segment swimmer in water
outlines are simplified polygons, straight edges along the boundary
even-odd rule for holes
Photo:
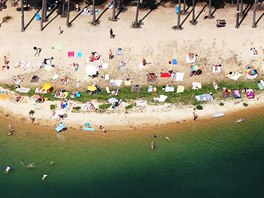
[[[165,139],[169,141],[171,141],[169,137],[165,136]]]
[[[5,169],[4,173],[6,174],[11,170],[11,166],[9,164]]]
[[[236,121],[237,123],[242,122],[244,122],[244,120],[245,119],[241,118]]]
[[[48,175],[44,174],[42,178],[42,182]]]
[[[151,149],[154,150],[155,149],[155,145],[153,140],[151,143]]]

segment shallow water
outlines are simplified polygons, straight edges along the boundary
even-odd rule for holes
[[[47,132],[43,129],[29,130],[23,127],[16,128],[16,133],[11,138],[5,135],[6,125],[1,126],[0,141],[0,168],[10,163],[14,168],[8,175],[0,174],[0,197],[96,197],[122,197],[141,197],[164,198],[179,197],[187,198],[242,197],[248,197],[252,198],[264,196],[264,172],[263,168],[264,162],[264,130],[264,112],[259,112],[253,117],[246,117],[245,123],[236,123],[232,120],[212,120],[204,127],[198,127],[195,123],[184,131],[180,128],[168,131],[157,132],[157,136],[155,140],[156,150],[150,150],[150,143],[153,139],[151,134],[134,134],[130,132],[123,136],[113,135],[97,135],[67,131],[59,134]],[[33,162],[36,167],[31,169],[24,167],[21,163],[28,164]],[[171,142],[165,140],[164,136],[170,136]],[[44,181],[40,180],[44,174],[48,175]]]

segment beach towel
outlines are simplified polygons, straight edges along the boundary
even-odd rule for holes
[[[107,69],[109,65],[109,63],[103,63],[102,66],[103,69]]]
[[[41,16],[40,13],[37,13],[35,18],[36,18],[37,21],[41,20]]]
[[[261,79],[257,85],[260,90],[263,90],[264,88],[264,81],[262,80]]]
[[[125,80],[125,86],[130,86],[131,84],[131,80],[129,79],[130,80]]]
[[[28,93],[30,90],[30,88],[18,88],[14,91],[16,91],[20,93]]]
[[[174,90],[174,86],[166,86],[165,88],[165,92],[174,92],[175,88]]]
[[[251,75],[247,74],[247,79],[255,79],[258,75],[259,74]]]
[[[193,58],[188,57],[190,56],[189,55],[186,55],[186,62],[189,63],[194,63],[196,59],[196,58],[195,54]]]
[[[165,102],[165,100],[166,100],[168,96],[164,95],[160,95],[160,97],[158,98],[154,98],[154,101],[157,102]]]
[[[199,95],[195,96],[195,97],[197,100],[198,101],[209,101],[213,100],[213,99],[212,95],[208,94],[203,94]]]
[[[232,94],[234,98],[238,99],[241,98],[241,94],[240,94],[239,90],[232,90]]]
[[[77,56],[78,58],[82,58],[83,53],[81,52],[77,52]]]
[[[62,45],[60,44],[56,44],[55,46],[55,50],[60,51],[62,50]]]
[[[54,67],[53,66],[49,64],[45,64],[44,67],[45,70],[49,72],[50,71],[54,69]]]
[[[136,100],[135,103],[136,103],[136,107],[145,107],[147,104],[147,100]]]
[[[38,82],[40,78],[39,76],[34,75],[30,81],[31,82]]]
[[[123,53],[122,48],[118,48],[116,54],[117,55],[123,55]]]
[[[184,86],[178,86],[177,89],[178,90],[175,92],[180,93],[184,92]]]
[[[238,72],[231,72],[227,75],[225,76],[233,80],[238,80],[238,78],[243,74],[241,74]]]
[[[258,50],[255,48],[250,48],[250,52],[251,56],[258,56]]]
[[[172,65],[177,65],[177,60],[176,59],[172,59]]]
[[[148,89],[148,91],[149,93],[153,91],[153,86],[149,86]]]
[[[161,73],[160,76],[162,78],[171,78],[171,73],[167,72],[163,73]]]
[[[254,96],[254,91],[251,89],[246,89],[246,95],[248,99],[253,99],[255,95]]]
[[[68,53],[68,57],[74,57],[74,51],[69,51]]]
[[[104,79],[107,80],[111,79],[110,78],[110,77],[107,73],[105,76],[104,74]]]
[[[110,80],[110,84],[113,88],[115,86],[120,87],[123,81],[124,80]]]
[[[221,71],[221,66],[212,66],[213,73],[220,73]]]
[[[105,88],[107,93],[110,94],[111,93],[109,87],[107,87]]]
[[[202,88],[202,86],[200,82],[192,82],[192,89],[197,90]]]
[[[176,72],[176,77],[175,81],[183,81],[184,77],[184,73],[178,72]]]

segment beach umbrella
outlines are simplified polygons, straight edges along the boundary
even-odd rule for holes
[[[191,71],[196,71],[201,68],[196,64],[192,64],[191,67]]]
[[[112,104],[118,102],[118,99],[116,98],[110,98],[109,97],[108,102]]]
[[[247,70],[247,72],[248,74],[253,76],[257,74],[257,70],[255,69],[251,66],[249,66]]]
[[[96,86],[92,85],[93,86],[88,86],[87,89],[89,91],[96,91],[97,90]]]
[[[45,83],[42,87],[43,90],[49,90],[52,86],[52,84],[50,83]]]
[[[94,65],[87,65],[86,68],[85,72],[86,70],[86,74],[91,75],[89,76],[96,75],[98,70],[97,69]]]

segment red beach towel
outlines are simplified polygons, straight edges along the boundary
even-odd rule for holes
[[[170,78],[171,76],[171,74],[167,72],[168,73],[161,73],[160,76],[162,78]]]

